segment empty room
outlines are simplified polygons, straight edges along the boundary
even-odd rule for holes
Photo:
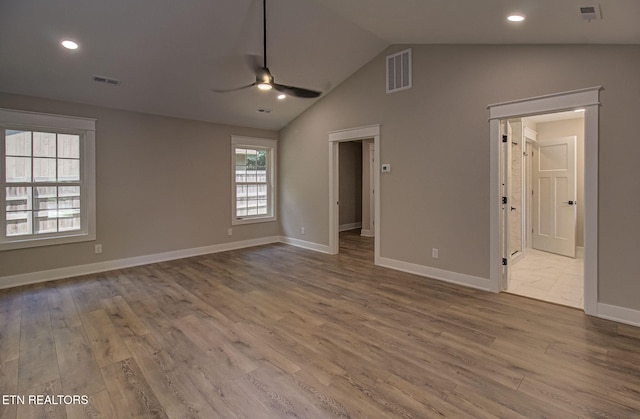
[[[0,418],[211,418],[544,417],[640,417],[640,178],[637,174],[640,143],[634,122],[640,109],[640,3],[634,0],[569,1],[517,0],[438,2],[362,0],[79,1],[3,0],[0,11]]]

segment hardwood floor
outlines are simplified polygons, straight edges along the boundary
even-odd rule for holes
[[[331,256],[280,244],[227,252],[0,291],[0,395],[87,395],[89,404],[38,404],[0,403],[0,418],[113,418],[130,417],[177,418],[296,418],[461,417],[488,418],[547,417],[568,418],[589,417],[628,418],[640,416],[640,329],[586,316],[581,311],[507,294],[486,293],[373,266],[372,241],[349,232],[341,234],[341,254]]]

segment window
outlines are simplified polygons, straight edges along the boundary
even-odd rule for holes
[[[2,223],[0,234],[0,250],[5,250],[90,240],[95,240],[95,120],[79,118],[0,109],[0,219]]]
[[[232,136],[232,143],[232,224],[240,224],[271,221],[276,220],[275,201],[275,166],[277,146],[277,142],[273,140]]]

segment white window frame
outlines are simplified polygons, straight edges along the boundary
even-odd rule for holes
[[[0,189],[0,251],[79,242],[96,240],[95,148],[95,119],[30,112],[0,108]],[[6,187],[13,185],[6,182],[6,150],[5,137],[7,129],[13,129],[29,131],[40,131],[80,135],[80,212],[81,226],[79,230],[66,231],[44,234],[33,234],[21,236],[7,236],[6,215]]]
[[[277,140],[239,136],[232,136],[231,141],[231,183],[232,195],[231,204],[231,225],[238,225],[265,222],[277,221],[277,208],[276,204],[277,200],[276,190],[277,156]],[[236,165],[235,160],[236,148],[247,148],[266,149],[269,151],[267,155],[267,197],[268,215],[254,215],[237,217],[236,204],[237,206],[236,193]]]

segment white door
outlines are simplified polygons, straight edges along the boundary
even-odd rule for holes
[[[533,166],[534,193],[533,248],[575,258],[576,218],[576,137],[572,136],[537,142],[534,147]]]

